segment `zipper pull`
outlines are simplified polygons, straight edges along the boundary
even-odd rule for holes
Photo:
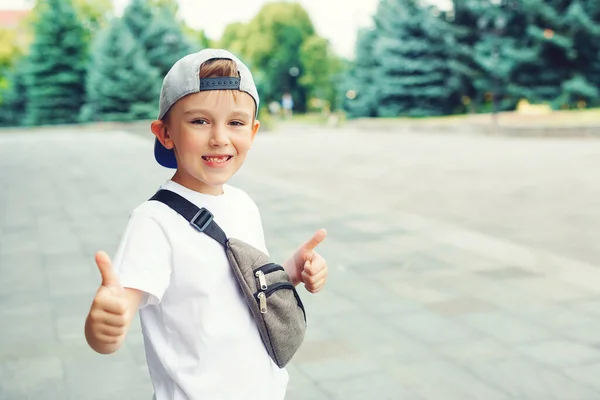
[[[255,274],[255,275],[258,279],[260,288],[263,290],[265,290],[267,289],[267,285],[265,275],[263,272],[263,271],[258,270]]]
[[[264,314],[265,313],[267,312],[267,301],[266,296],[264,292],[261,292],[257,295],[259,299],[260,308],[260,312]]]

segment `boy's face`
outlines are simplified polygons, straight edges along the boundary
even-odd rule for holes
[[[152,131],[166,148],[175,150],[178,168],[173,180],[193,190],[203,193],[215,195],[222,195],[222,187],[241,167],[252,144],[260,123],[254,119],[255,104],[251,96],[244,92],[218,91],[205,91],[189,95],[179,100],[171,107],[167,121],[153,121]]]

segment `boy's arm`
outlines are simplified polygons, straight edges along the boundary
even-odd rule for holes
[[[307,290],[312,293],[316,293],[322,289],[325,284],[328,274],[328,269],[326,261],[320,254],[313,250],[326,239],[327,233],[324,229],[320,229],[314,234],[312,238],[298,248],[292,256],[285,262],[282,265],[290,277],[295,287],[300,283],[304,283]]]
[[[101,354],[109,354],[119,350],[125,338],[131,323],[143,298],[143,292],[139,290],[121,287],[119,280],[113,270],[109,257],[104,252],[98,252],[96,256],[96,262],[102,276],[102,283],[96,294],[85,322],[85,338],[92,349]]]

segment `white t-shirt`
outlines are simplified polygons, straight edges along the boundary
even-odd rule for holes
[[[156,400],[280,400],[284,399],[289,374],[273,362],[265,349],[256,326],[221,245],[208,236],[193,229],[185,219],[163,203],[147,200],[133,211],[113,263],[114,267],[123,287],[134,288],[146,292],[139,310],[149,372],[154,387]],[[206,207],[227,236],[237,238],[267,253],[259,211],[256,205],[244,191],[228,185],[224,185],[224,194],[215,196],[198,193],[168,180],[161,188],[178,193],[199,207]]]

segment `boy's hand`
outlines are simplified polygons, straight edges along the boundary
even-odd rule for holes
[[[128,315],[129,311],[127,296],[111,266],[111,262],[107,254],[103,252],[97,252],[95,259],[102,277],[102,283],[97,291],[90,310],[86,328],[91,335],[88,339],[94,342],[95,347],[107,347],[118,346],[126,334],[128,323],[130,319]]]
[[[314,234],[312,238],[298,248],[292,257],[288,262],[286,268],[292,277],[292,280],[295,285],[302,282],[307,290],[312,293],[316,293],[320,291],[325,284],[328,274],[328,269],[326,261],[320,254],[313,250],[326,239],[327,233],[325,229],[320,229]]]

